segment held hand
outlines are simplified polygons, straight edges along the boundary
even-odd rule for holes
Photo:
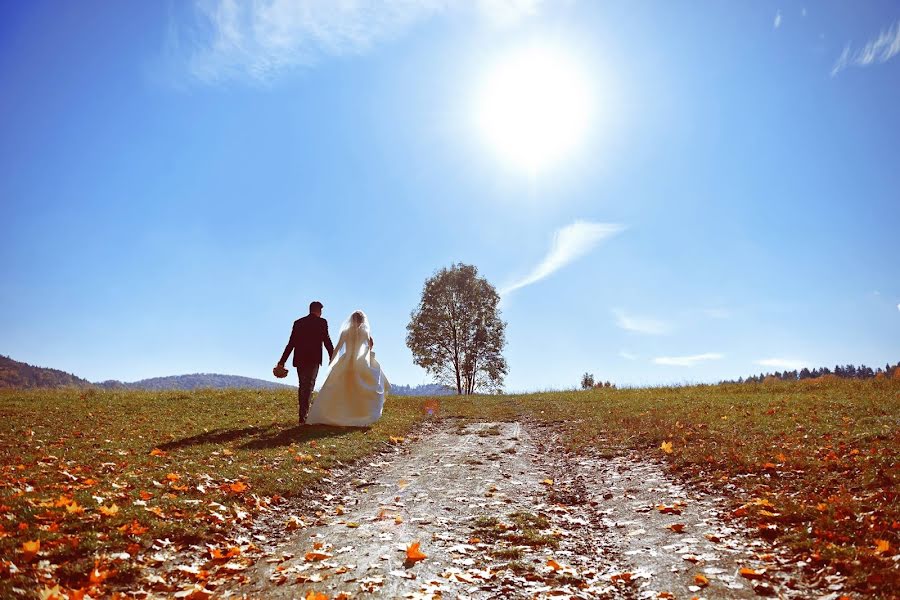
[[[369,337],[369,344],[370,348],[374,348],[374,341],[372,337]]]

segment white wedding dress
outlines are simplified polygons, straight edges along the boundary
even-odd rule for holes
[[[344,325],[334,351],[329,373],[320,391],[310,407],[306,422],[310,424],[319,424],[362,427],[371,425],[381,417],[386,393],[390,391],[390,385],[379,364],[369,343],[370,335],[368,320],[364,319],[362,325],[354,325],[350,319]]]

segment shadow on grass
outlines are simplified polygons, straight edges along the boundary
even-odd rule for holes
[[[230,429],[217,429],[165,443],[158,446],[161,450],[167,451],[197,445],[219,445],[230,442],[243,442],[238,447],[242,449],[264,449],[335,437],[359,431],[368,431],[367,427],[337,427],[321,425],[282,427],[277,424]]]
[[[322,425],[308,425],[303,427],[297,426],[265,432],[257,437],[242,444],[239,448],[246,449],[263,449],[289,445],[293,443],[300,443],[337,437],[360,431],[365,432],[370,428],[364,427],[341,427]]]
[[[158,446],[162,450],[166,451],[190,446],[210,444],[216,445],[239,440],[245,438],[260,435],[264,435],[277,426],[273,424],[263,426],[254,426],[241,428],[227,429],[217,429],[209,431],[164,443]]]

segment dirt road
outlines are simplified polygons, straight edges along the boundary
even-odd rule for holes
[[[290,536],[259,536],[266,556],[245,572],[246,585],[229,589],[227,594],[257,598],[305,598],[310,590],[337,597],[410,598],[695,598],[806,597],[788,567],[777,562],[777,553],[762,540],[748,538],[727,524],[720,512],[722,499],[689,490],[667,475],[659,462],[628,456],[569,455],[563,451],[552,428],[518,423],[469,423],[447,420],[430,424],[388,454],[330,481],[327,493],[307,499],[317,514],[294,520],[299,526]],[[424,559],[407,549],[416,541]],[[268,527],[284,529],[284,515]]]

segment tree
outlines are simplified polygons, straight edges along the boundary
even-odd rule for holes
[[[501,320],[498,307],[500,297],[495,288],[485,278],[479,277],[476,267],[459,263],[447,268],[443,268],[426,280],[419,305],[411,314],[411,320],[407,327],[407,344],[412,352],[415,364],[424,368],[439,382],[455,387],[458,394],[472,394],[478,391],[497,391],[501,389],[504,377],[509,371],[502,353],[505,343],[505,322]]]
[[[581,385],[582,389],[590,389],[594,387],[595,383],[594,377],[592,374],[585,372],[582,377],[581,381]]]

